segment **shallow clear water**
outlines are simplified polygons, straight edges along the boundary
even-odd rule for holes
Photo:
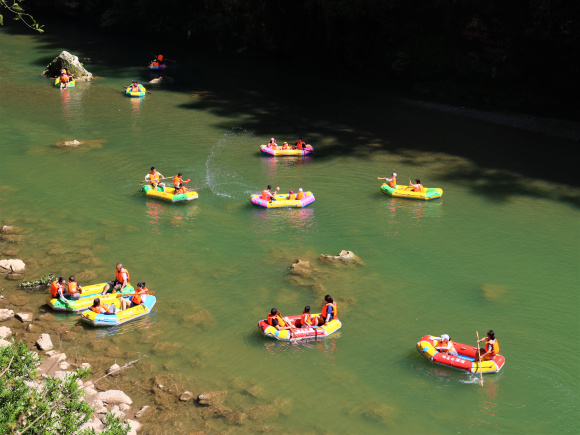
[[[34,258],[30,278],[49,272],[67,276],[89,270],[97,274],[89,283],[112,279],[117,261],[130,270],[133,283],[144,280],[159,299],[152,316],[111,330],[85,330],[84,340],[104,338],[127,350],[145,352],[156,368],[182,373],[195,394],[208,389],[229,390],[226,406],[238,410],[275,403],[280,412],[257,422],[285,432],[378,433],[460,433],[509,432],[554,433],[575,431],[578,414],[578,355],[569,347],[577,342],[579,233],[578,208],[558,195],[579,196],[574,188],[499,171],[519,185],[538,184],[536,196],[522,191],[492,193],[497,168],[447,154],[422,151],[424,142],[452,140],[479,147],[482,137],[509,144],[533,138],[550,149],[559,139],[462,117],[460,113],[440,113],[375,94],[365,99],[354,85],[344,84],[339,103],[326,105],[281,86],[279,99],[267,104],[292,104],[301,99],[318,113],[317,119],[293,115],[273,121],[266,103],[261,118],[257,107],[264,89],[250,70],[251,60],[221,83],[228,61],[193,56],[188,62],[199,66],[176,72],[190,81],[173,90],[153,90],[143,100],[125,98],[120,91],[134,77],[142,77],[143,66],[120,68],[86,65],[100,79],[62,92],[40,77],[42,59],[54,57],[61,51],[39,37],[1,33],[0,38],[5,63],[0,70],[2,135],[0,185],[2,218],[24,228],[27,241],[20,244],[20,258]],[[460,342],[474,345],[476,329],[482,337],[489,328],[496,331],[506,363],[500,374],[485,376],[483,388],[476,377],[431,365],[414,348],[422,335],[447,333]],[[291,344],[264,339],[255,326],[274,305],[286,315],[299,314],[305,305],[320,307],[327,292],[338,300],[343,329],[325,341]],[[141,180],[153,164],[167,177],[181,171],[199,190],[200,198],[192,203],[171,205],[144,198],[138,193]],[[285,190],[302,187],[315,193],[316,202],[305,209],[267,211],[250,206],[249,195],[262,190],[267,183]],[[396,170],[403,184],[410,177],[420,177],[427,186],[444,188],[442,199],[425,203],[387,197],[379,192],[379,177]],[[261,157],[257,148],[271,136],[294,141],[298,135],[327,151],[322,157],[277,159]],[[341,249],[354,251],[364,262],[364,266],[334,267],[317,263],[320,253],[338,254]],[[308,260],[320,270],[314,278],[292,281],[288,268],[298,258]],[[172,352],[153,350],[155,343],[141,343],[143,329],[154,333],[159,341],[179,344]],[[485,188],[450,176],[461,172],[480,173]],[[369,144],[352,153],[328,151],[354,140]],[[70,151],[53,147],[56,142],[74,139],[90,142]],[[208,312],[200,323],[188,317],[203,310]],[[63,324],[74,324],[74,315],[58,315]],[[83,342],[67,344],[90,353]],[[332,124],[337,127],[333,136],[323,134]],[[441,123],[456,127],[442,134]],[[253,431],[253,423],[235,430]],[[33,294],[39,308],[44,297]],[[240,88],[248,97],[241,105]],[[221,420],[212,429],[224,429]]]

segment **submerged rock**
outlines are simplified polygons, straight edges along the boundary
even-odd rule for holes
[[[213,392],[205,392],[199,395],[198,400],[199,404],[209,406],[214,406],[223,403],[227,394],[227,391],[217,391]]]
[[[77,57],[66,51],[62,51],[46,68],[44,72],[40,75],[43,77],[54,78],[60,76],[60,70],[63,68],[67,68],[69,73],[74,76],[75,81],[80,82],[93,81],[93,74],[86,70]]]
[[[129,396],[120,390],[107,390],[96,395],[96,399],[100,400],[108,404],[119,404],[124,403],[130,405],[133,403]]]
[[[25,272],[25,264],[22,260],[18,259],[9,259],[7,260],[0,260],[0,273],[11,274],[15,273],[17,274],[21,274]]]
[[[506,295],[508,291],[507,287],[503,285],[493,284],[486,284],[482,286],[484,298],[489,301],[497,301],[501,299]]]
[[[5,225],[1,228],[0,232],[4,234],[17,234],[21,232],[21,228],[13,226]]]
[[[14,311],[9,309],[0,309],[0,321],[5,321],[10,319],[14,317]]]
[[[73,141],[64,141],[58,142],[54,145],[57,147],[76,147],[81,145],[85,143],[85,142],[80,141],[76,140],[71,140]]]
[[[326,263],[345,264],[363,264],[362,260],[351,251],[342,250],[337,256],[333,256],[329,254],[320,254],[319,260]]]

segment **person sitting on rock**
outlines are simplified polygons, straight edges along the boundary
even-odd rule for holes
[[[334,319],[337,319],[337,304],[333,300],[333,298],[329,295],[325,295],[325,303],[322,309],[322,312],[320,316],[318,316],[318,325],[323,325],[329,322]]]
[[[76,300],[80,299],[80,296],[82,292],[82,287],[75,281],[75,277],[71,276],[70,278],[69,276],[68,289],[68,293],[64,295],[67,298],[72,300]]]
[[[128,270],[123,268],[123,266],[120,262],[116,266],[116,276],[115,280],[109,282],[104,286],[103,290],[102,295],[105,295],[110,289],[113,293],[117,290],[122,293],[123,290],[127,285],[129,281],[130,277]]]
[[[112,304],[110,306],[105,303],[101,304],[100,298],[95,298],[93,302],[93,304],[90,308],[92,311],[98,314],[110,315],[114,315],[116,311],[116,306]]]
[[[279,330],[289,330],[291,334],[295,337],[293,329],[297,327],[292,323],[288,317],[282,317],[281,313],[275,308],[271,308],[271,313],[267,317],[267,323],[272,326]]]
[[[142,304],[145,300],[149,291],[146,287],[145,282],[141,282],[137,284],[137,288],[134,295],[130,298],[121,298],[121,311],[126,309]]]

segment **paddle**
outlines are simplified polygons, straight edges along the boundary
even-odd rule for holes
[[[483,387],[483,380],[481,363],[482,363],[481,359],[481,355],[479,355],[479,338],[478,331],[476,331],[477,340],[476,351],[476,356],[477,356],[479,361],[480,379],[481,384]]]
[[[116,297],[119,298],[127,296],[135,295],[137,293],[129,293],[127,294],[117,294]],[[149,293],[145,293],[142,295],[155,294],[155,291],[150,291]]]

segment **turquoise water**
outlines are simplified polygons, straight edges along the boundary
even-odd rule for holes
[[[93,272],[94,277],[84,284],[112,279],[117,261],[130,270],[133,283],[144,280],[159,300],[151,317],[111,330],[82,329],[83,335],[67,345],[67,352],[94,353],[86,344],[98,337],[132,352],[144,352],[158,371],[181,374],[190,391],[227,390],[226,406],[237,412],[274,403],[275,410],[242,426],[229,426],[225,419],[211,419],[210,431],[252,432],[266,427],[283,432],[376,433],[470,433],[503,432],[554,433],[575,432],[578,415],[578,357],[569,346],[577,342],[579,233],[578,209],[569,198],[578,198],[578,188],[526,177],[505,167],[499,154],[497,167],[452,154],[428,151],[426,144],[452,141],[477,148],[490,138],[507,146],[532,139],[552,150],[562,139],[411,105],[358,84],[343,83],[334,103],[326,104],[298,91],[297,82],[286,87],[248,73],[263,67],[248,58],[234,71],[235,60],[193,55],[173,72],[183,80],[173,88],[153,89],[143,100],[125,98],[120,91],[136,76],[142,81],[148,53],[139,65],[115,68],[86,64],[99,79],[62,92],[40,76],[42,61],[61,52],[41,36],[0,33],[0,42],[6,63],[2,66],[0,207],[3,219],[24,228],[26,242],[19,243],[20,255],[32,267],[27,277]],[[454,340],[471,345],[489,329],[495,329],[506,363],[500,374],[485,376],[482,388],[477,377],[431,365],[414,348],[422,335],[449,333]],[[256,325],[273,306],[286,315],[299,314],[305,305],[320,307],[327,292],[338,301],[343,328],[325,341],[291,344],[264,339]],[[140,182],[153,164],[167,177],[181,171],[199,191],[200,199],[188,204],[170,205],[140,196]],[[269,183],[285,191],[301,187],[314,193],[317,201],[306,209],[264,210],[250,206],[249,194],[261,191]],[[376,178],[398,171],[400,183],[419,176],[425,185],[444,189],[443,198],[428,203],[385,197]],[[259,145],[272,137],[293,142],[299,134],[316,149],[313,158],[270,159],[260,156]],[[337,267],[320,264],[316,258],[323,253],[337,254],[343,249],[354,251],[364,262],[363,266]],[[202,425],[189,408],[173,423],[149,423],[149,430],[187,433],[182,422],[191,417],[187,432]],[[314,277],[295,282],[288,269],[297,258],[309,260],[318,270]],[[90,142],[74,150],[54,148],[56,142],[74,139]],[[172,350],[155,349],[155,342],[142,342],[148,333]],[[492,188],[500,178],[509,180],[518,189]],[[292,112],[298,100],[309,106],[304,115]],[[41,309],[44,296],[31,293],[36,308]],[[74,324],[74,316],[58,315],[64,325]],[[306,88],[319,87],[326,96],[329,84],[321,82]],[[276,100],[266,98],[277,85],[280,94]]]

